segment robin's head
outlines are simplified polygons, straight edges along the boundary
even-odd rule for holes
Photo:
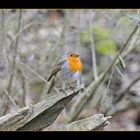
[[[75,53],[73,53],[69,55],[71,56],[69,57],[75,58],[79,57],[79,54]]]

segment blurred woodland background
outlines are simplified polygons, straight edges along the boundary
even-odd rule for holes
[[[43,130],[46,131],[58,130],[56,126],[61,126],[67,122],[82,119],[101,112],[105,114],[105,116],[111,115],[110,124],[99,130],[111,131],[114,130],[120,131],[121,130],[140,130],[140,48],[140,31],[139,27],[140,21],[140,10],[107,9],[75,9],[71,10],[63,9],[56,10],[40,9],[25,9],[21,10],[15,9],[1,9],[0,12],[0,87],[0,116],[16,111],[20,108],[38,103],[46,97],[46,93],[44,92],[45,82],[44,82],[53,66],[57,60],[71,51],[75,51],[79,53],[83,66],[82,81],[86,90],[92,83],[98,81],[99,77],[105,72],[112,62],[120,49],[126,45],[125,49],[121,52],[117,63],[114,62],[111,68],[105,74],[105,78],[99,82],[99,86],[92,94],[77,114],[73,116],[73,115],[79,107],[74,108],[74,104],[80,99],[80,93],[72,100],[56,119],[55,122]]]

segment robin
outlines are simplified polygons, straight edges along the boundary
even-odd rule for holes
[[[56,64],[55,64],[53,69],[48,77],[47,81],[49,82],[52,78],[53,79],[52,82],[54,85],[55,81],[58,81],[58,83],[62,82],[63,83],[62,85],[69,85],[69,87],[73,87],[70,85],[75,82],[81,75],[82,74],[83,66],[80,59],[78,54],[76,53],[72,53],[63,58],[57,61]],[[67,89],[63,87],[65,86],[63,86],[62,90],[63,89]],[[57,78],[55,77],[59,77],[59,81]],[[59,72],[59,76],[58,74]]]

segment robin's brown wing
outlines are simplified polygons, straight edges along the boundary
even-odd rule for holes
[[[63,58],[58,61],[56,63],[52,71],[48,77],[47,81],[50,81],[52,77],[56,75],[62,68],[63,64],[65,63],[67,59],[65,58]]]

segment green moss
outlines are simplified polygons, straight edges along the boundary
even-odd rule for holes
[[[118,22],[122,24],[124,24],[128,26],[128,25],[132,24],[133,21],[131,20],[127,17],[121,17]]]
[[[106,39],[108,40],[103,40],[97,43],[96,46],[96,50],[100,53],[104,55],[112,56],[115,55],[116,51],[117,53],[117,46],[115,42],[116,41],[114,41],[110,39]]]
[[[101,40],[103,40],[109,38],[112,34],[113,33],[109,30],[105,28],[97,26],[98,25],[94,25],[93,27],[93,31],[95,39],[95,42],[97,42]]]
[[[88,32],[81,32],[80,37],[80,39],[81,43],[85,44],[90,43],[90,33]]]

